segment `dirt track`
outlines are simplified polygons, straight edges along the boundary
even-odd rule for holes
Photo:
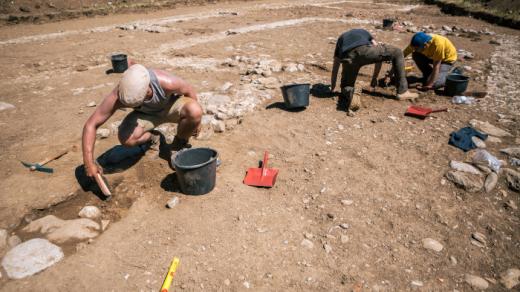
[[[246,290],[248,285],[252,290],[401,291],[419,288],[425,291],[471,290],[462,278],[467,273],[498,280],[500,272],[519,265],[519,211],[503,208],[508,199],[520,204],[519,194],[508,190],[502,178],[494,192],[468,194],[442,179],[451,159],[464,160],[464,153],[446,144],[450,133],[475,118],[498,124],[497,113],[504,114],[513,122],[499,125],[514,134],[499,144],[487,144],[494,151],[517,143],[520,136],[519,102],[503,82],[518,83],[518,54],[495,53],[502,49],[489,43],[490,39],[518,38],[518,32],[466,18],[443,16],[435,7],[364,3],[360,1],[260,1],[246,4],[236,3],[183,8],[145,14],[119,15],[36,25],[23,25],[0,28],[0,100],[15,105],[17,109],[0,111],[0,203],[0,227],[13,231],[26,224],[23,218],[31,219],[51,213],[66,219],[74,218],[85,203],[101,206],[112,225],[98,238],[77,253],[74,246],[66,247],[67,259],[39,274],[19,281],[0,278],[0,290],[13,291],[37,287],[41,291],[112,291],[158,290],[172,256],[181,258],[181,265],[174,281],[174,290]],[[276,106],[282,99],[279,90],[261,90],[262,103],[231,131],[213,135],[208,141],[193,140],[194,146],[208,146],[218,150],[223,163],[218,171],[216,190],[200,198],[171,192],[171,173],[165,161],[147,154],[134,167],[108,178],[117,183],[115,200],[106,203],[80,190],[73,171],[81,164],[80,136],[83,124],[93,110],[85,104],[100,101],[117,83],[121,75],[104,73],[110,68],[107,56],[121,50],[146,65],[171,71],[192,83],[199,92],[214,91],[228,81],[236,88],[244,85],[239,68],[224,66],[227,58],[242,56],[305,64],[305,71],[273,73],[283,84],[292,82],[329,83],[331,62],[335,38],[346,29],[361,27],[371,30],[378,39],[404,48],[412,34],[374,29],[382,18],[396,15],[417,25],[453,25],[477,29],[487,28],[500,34],[496,36],[481,35],[477,38],[451,37],[456,46],[475,53],[475,59],[462,64],[472,66],[472,89],[492,89],[486,100],[475,106],[452,106],[447,97],[422,94],[419,104],[450,109],[422,122],[402,115],[408,103],[385,98],[389,91],[376,95],[363,94],[364,108],[352,118],[337,110],[334,99],[312,98],[310,108],[300,112],[288,112]],[[273,167],[280,168],[280,177],[273,189],[255,189],[241,184],[245,170],[261,158],[264,150],[270,150]],[[33,162],[69,146],[73,151],[52,164],[56,174],[30,173],[20,165],[19,160]],[[127,24],[160,25],[166,29],[160,33],[115,28]],[[439,254],[422,248],[423,238],[435,238],[445,246]],[[471,244],[469,238],[472,232],[485,233],[489,245],[482,249]],[[97,155],[118,143],[114,135],[96,143]],[[179,195],[181,203],[172,210],[163,207],[171,195]],[[518,53],[518,43],[508,39],[501,45],[512,50]],[[368,80],[369,67],[364,69],[358,81],[359,88]],[[300,245],[306,234],[315,245],[311,250]],[[127,114],[120,111],[107,122],[107,127]],[[493,55],[493,64],[509,62],[507,66],[495,68],[487,62]],[[493,291],[505,289],[498,283],[490,284]],[[411,286],[411,281],[422,281],[423,287]],[[237,89],[235,99],[246,99]],[[343,223],[349,224],[347,230],[337,226]],[[351,200],[353,204],[342,204],[340,200]],[[458,260],[455,266],[450,260],[451,255]]]

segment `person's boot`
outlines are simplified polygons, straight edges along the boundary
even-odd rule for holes
[[[346,110],[347,112],[352,111],[356,111],[360,109],[361,107],[361,100],[359,95],[353,93],[355,91],[354,87],[347,86],[342,88],[341,89],[341,94],[346,100],[347,106]]]
[[[419,97],[418,93],[417,93],[412,92],[408,90],[403,93],[395,95],[398,100],[412,100],[412,101],[418,98]]]
[[[171,165],[172,162],[175,158],[179,151],[186,148],[191,148],[191,144],[189,144],[187,139],[184,139],[177,136],[176,135],[171,145],[169,145],[170,149],[170,163],[172,168],[174,168],[172,164]]]

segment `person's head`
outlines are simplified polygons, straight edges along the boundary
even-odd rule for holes
[[[139,64],[135,64],[128,68],[124,73],[119,83],[118,90],[118,96],[119,100],[124,106],[131,107],[137,107],[142,105],[147,96],[151,94],[150,83],[150,78],[148,70],[143,66]]]
[[[424,49],[426,45],[432,38],[432,36],[423,32],[419,32],[415,33],[411,40],[411,46],[417,49]]]

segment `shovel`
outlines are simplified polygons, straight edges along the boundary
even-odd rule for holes
[[[105,197],[106,197],[105,200],[109,200],[111,198],[112,194],[110,190],[107,185],[108,185],[106,178],[99,173],[96,173],[98,174],[94,177],[96,182],[99,187],[99,188]]]
[[[424,107],[414,106],[413,105],[408,107],[407,111],[405,113],[406,116],[410,116],[422,119],[425,119],[431,113],[447,111],[447,108],[436,109],[426,108]]]
[[[268,153],[269,152],[265,151],[263,160],[261,168],[249,168],[243,181],[244,184],[252,186],[265,187],[272,187],[275,183],[278,172],[278,169],[271,168],[271,169],[267,168],[268,157]]]
[[[63,150],[65,151],[60,152],[56,155],[48,158],[38,163],[29,163],[21,161],[21,163],[32,171],[39,171],[49,173],[53,173],[53,169],[52,168],[44,167],[44,165],[61,157],[68,153],[68,150]]]

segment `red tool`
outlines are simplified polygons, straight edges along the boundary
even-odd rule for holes
[[[265,187],[272,187],[275,183],[279,169],[267,168],[268,157],[268,153],[269,152],[265,151],[263,160],[261,168],[249,168],[243,181],[244,184],[252,186]]]
[[[431,113],[447,111],[447,108],[435,109],[428,108],[416,106],[414,106],[413,105],[408,107],[406,112],[405,113],[406,116],[410,116],[422,119],[425,119]]]

